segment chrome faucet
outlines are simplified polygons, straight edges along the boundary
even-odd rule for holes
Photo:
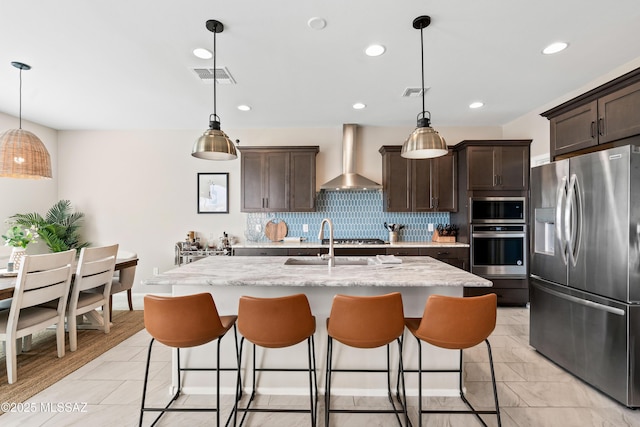
[[[327,218],[322,220],[319,233],[318,238],[321,242],[324,238],[324,224],[327,223],[329,227],[329,250],[328,254],[319,255],[322,260],[328,260],[328,267],[335,267],[334,244],[334,239],[333,224],[331,220]]]

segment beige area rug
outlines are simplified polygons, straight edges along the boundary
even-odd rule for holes
[[[32,339],[32,346],[31,351],[18,355],[18,378],[16,384],[8,384],[6,368],[6,358],[0,342],[0,402],[23,402],[61,379],[138,332],[144,328],[143,310],[133,311],[114,311],[111,330],[108,335],[99,330],[78,330],[78,350],[70,353],[68,337],[66,335],[66,344],[65,355],[62,359],[57,357],[55,330],[47,330],[34,335]]]

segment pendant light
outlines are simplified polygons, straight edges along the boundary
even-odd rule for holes
[[[19,128],[8,130],[0,135],[0,177],[5,177],[25,179],[48,179],[52,178],[52,174],[50,156],[46,148],[40,139],[34,134],[21,128],[22,96],[22,71],[32,69],[29,65],[19,62],[11,62],[12,65],[20,70],[20,87],[19,120]]]
[[[413,27],[420,30],[421,42],[422,78],[422,111],[418,116],[416,128],[403,145],[401,151],[401,156],[406,158],[417,159],[439,157],[448,153],[446,142],[431,126],[431,113],[425,109],[424,59],[423,29],[429,26],[431,19],[429,16],[421,16],[414,19],[413,23]]]
[[[215,74],[216,70],[216,34],[222,32],[224,28],[223,24],[216,20],[208,20],[205,27],[214,34],[214,49],[213,53],[214,65],[214,89],[213,91],[214,113],[209,116],[209,129],[205,131],[195,143],[192,150],[192,156],[199,158],[210,160],[232,160],[237,158],[237,153],[235,145],[229,138],[220,128],[220,119],[216,113],[216,90],[217,82]]]

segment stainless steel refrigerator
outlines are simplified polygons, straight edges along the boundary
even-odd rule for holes
[[[596,388],[629,407],[640,407],[640,146],[631,145],[583,155],[533,168],[531,172],[531,214],[532,222],[530,300],[530,344],[543,355]]]

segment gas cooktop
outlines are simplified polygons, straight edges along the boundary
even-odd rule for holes
[[[334,244],[338,245],[343,244],[359,245],[370,244],[385,244],[384,240],[372,238],[344,238],[342,239],[334,239]],[[329,239],[322,239],[322,244],[329,244]]]

